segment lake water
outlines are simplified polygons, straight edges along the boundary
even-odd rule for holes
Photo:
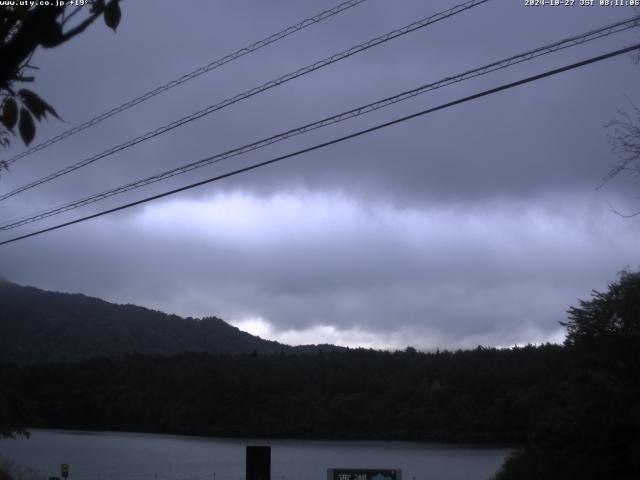
[[[325,480],[327,467],[401,469],[403,480],[484,480],[492,477],[509,453],[510,449],[444,445],[423,443],[375,441],[322,441],[227,439],[147,434],[34,430],[29,440],[0,439],[0,456],[12,462],[18,480],[26,480],[59,475],[60,463],[70,464],[69,480],[238,480],[244,479],[245,445],[271,445],[272,459],[272,480]]]

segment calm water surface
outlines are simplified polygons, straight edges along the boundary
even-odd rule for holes
[[[0,440],[0,456],[12,462],[20,480],[32,480],[35,474],[47,476],[59,476],[60,463],[70,464],[70,480],[240,480],[244,478],[245,445],[272,445],[272,480],[325,480],[328,467],[401,469],[403,480],[482,480],[490,478],[499,468],[510,450],[502,448],[491,448],[404,442],[356,441],[242,440],[147,434],[34,430],[30,439]]]

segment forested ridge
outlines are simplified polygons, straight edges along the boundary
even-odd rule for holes
[[[238,354],[255,352],[262,353],[280,353],[313,352],[317,350],[317,346],[303,346],[295,347],[263,339],[240,330],[214,316],[197,319],[189,317],[185,318],[134,305],[120,305],[80,294],[59,293],[14,284],[0,278],[0,362],[26,363],[77,359],[100,356],[115,356],[138,353],[169,355],[181,353],[186,351],[216,354],[223,353]],[[323,350],[338,348],[324,345]]]
[[[312,438],[375,438],[483,442],[523,442],[541,415],[560,400],[566,375],[566,353],[559,345],[501,350],[480,348],[470,351],[422,353],[411,350],[393,353],[368,350],[354,350],[313,355],[269,355],[215,356],[200,354],[184,354],[170,357],[135,355],[118,358],[100,358],[71,362],[0,367],[0,382],[28,399],[34,414],[33,427],[183,433],[188,434]]]

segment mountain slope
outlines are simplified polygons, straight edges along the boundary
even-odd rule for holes
[[[200,319],[184,318],[133,305],[118,305],[80,294],[68,294],[41,290],[33,287],[24,287],[0,279],[0,362],[28,363],[41,361],[62,360],[101,356],[114,356],[137,352],[142,353],[168,355],[187,351],[217,354],[268,353],[295,353],[298,349],[279,343],[265,340],[242,331],[215,317]],[[313,347],[298,347],[306,351]]]

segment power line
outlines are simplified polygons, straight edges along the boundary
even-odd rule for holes
[[[409,115],[322,143],[265,161],[229,172],[139,200],[60,224],[0,242],[0,246],[72,225],[165,197],[200,186],[217,181],[303,154],[329,146],[379,130],[402,122],[473,100],[545,78],[554,75],[627,53],[640,49],[640,43],[559,68],[551,70],[494,88]]]
[[[240,58],[287,37],[292,34],[325,20],[368,0],[349,0],[284,29],[250,45],[237,50],[208,64],[143,94],[89,120],[26,150],[5,161],[8,166],[20,159],[46,148],[66,138],[98,124],[115,115],[131,108],[153,97],[190,80]]]
[[[317,121],[243,146],[218,154],[142,179],[69,203],[32,214],[0,225],[0,230],[8,230],[90,204],[175,176],[233,157],[243,154],[304,133],[366,114],[436,89],[495,71],[563,49],[578,45],[635,27],[640,24],[640,15],[544,46],[453,76],[389,97]]]
[[[406,26],[360,44],[270,81],[210,106],[163,126],[88,158],[4,194],[0,195],[0,202],[24,191],[35,187],[88,165],[108,156],[172,130],[176,128],[270,89],[344,59],[373,47],[450,17],[491,0],[471,0],[412,23]]]

